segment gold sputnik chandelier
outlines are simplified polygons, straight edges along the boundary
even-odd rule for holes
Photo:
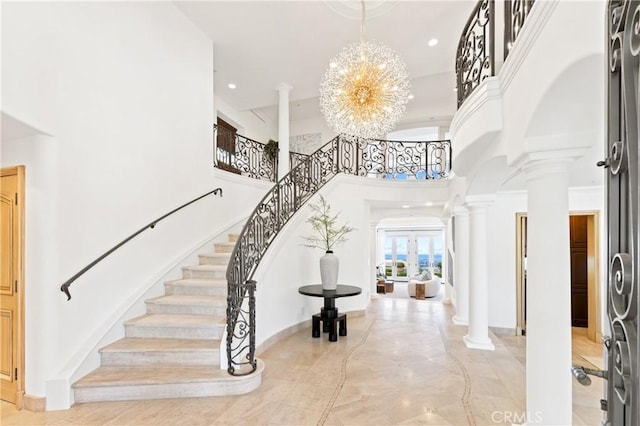
[[[320,85],[320,107],[330,128],[337,133],[343,133],[369,139],[381,138],[393,128],[404,112],[410,95],[409,76],[404,63],[397,53],[381,43],[373,41],[365,41],[365,4],[362,0],[361,42],[349,45],[331,60]]]

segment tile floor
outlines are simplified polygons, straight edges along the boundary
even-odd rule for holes
[[[452,307],[437,301],[381,297],[372,301],[365,315],[349,317],[349,335],[332,344],[326,338],[312,339],[310,329],[303,329],[260,354],[266,365],[261,388],[246,396],[77,404],[69,410],[43,413],[17,412],[12,405],[1,403],[1,425],[216,425],[220,424],[345,425],[431,424],[436,425],[482,425],[511,424],[504,421],[506,412],[522,413],[525,408],[525,339],[517,336],[492,336],[497,349],[491,352],[466,349],[462,341],[466,328],[451,324]],[[573,424],[598,425],[601,418],[599,406],[604,381],[595,378],[591,387],[582,387],[574,381]],[[588,348],[590,356],[598,355],[600,345],[588,343],[583,335],[580,348]]]

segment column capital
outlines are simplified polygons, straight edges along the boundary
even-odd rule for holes
[[[524,162],[521,167],[522,170],[526,175],[527,180],[537,179],[542,177],[556,175],[568,175],[569,165],[573,162],[575,158],[565,157],[555,157],[557,158],[552,158],[530,159]]]
[[[294,88],[290,85],[285,83],[280,83],[280,84],[276,86],[276,90],[280,92],[287,92],[287,93],[293,89]]]
[[[465,206],[470,210],[476,208],[487,208],[495,202],[496,198],[495,194],[481,194],[477,195],[470,195],[465,198]]]
[[[457,206],[456,205],[453,209],[453,212],[454,216],[468,216],[468,212],[469,213],[467,208],[461,205]]]

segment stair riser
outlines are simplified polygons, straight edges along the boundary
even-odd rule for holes
[[[228,234],[228,241],[234,243],[237,241],[238,235],[239,234]]]
[[[224,326],[200,327],[169,327],[139,326],[132,324],[128,325],[125,325],[125,337],[132,337],[155,338],[170,338],[193,339],[219,339],[222,337]]]
[[[199,264],[202,265],[214,265],[223,266],[228,265],[230,257],[219,257],[221,256],[212,257],[205,255],[199,255]]]
[[[226,271],[222,270],[215,270],[211,271],[205,270],[197,270],[183,269],[183,278],[188,279],[188,278],[205,279],[226,279]]]
[[[189,383],[171,384],[143,385],[111,386],[74,388],[75,403],[106,401],[117,401],[151,399],[182,398],[233,395],[239,395],[248,393],[258,388],[261,382],[261,375],[257,375],[251,379],[242,381],[206,381]]]
[[[165,284],[165,294],[170,295],[186,295],[209,296],[221,296],[226,297],[227,291],[226,286],[189,286]]]
[[[165,304],[151,303],[147,302],[147,313],[152,314],[175,314],[198,315],[207,315],[222,316],[226,315],[226,304],[217,306],[215,305],[179,305]]]
[[[190,365],[210,366],[216,368],[220,366],[220,356],[218,348],[210,351],[156,351],[150,352],[146,351],[138,352],[101,352],[101,366],[146,366],[159,365],[166,366],[167,364]]]
[[[216,253],[232,253],[232,252],[234,248],[234,244],[216,244],[218,243],[214,244],[214,248]]]

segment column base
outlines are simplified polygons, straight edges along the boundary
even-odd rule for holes
[[[456,325],[468,326],[468,319],[463,319],[457,317],[457,316],[453,316],[452,319],[453,323]]]
[[[466,347],[472,349],[491,350],[495,350],[495,347],[491,340],[492,339],[487,338],[480,341],[474,339],[468,335],[462,337]]]

